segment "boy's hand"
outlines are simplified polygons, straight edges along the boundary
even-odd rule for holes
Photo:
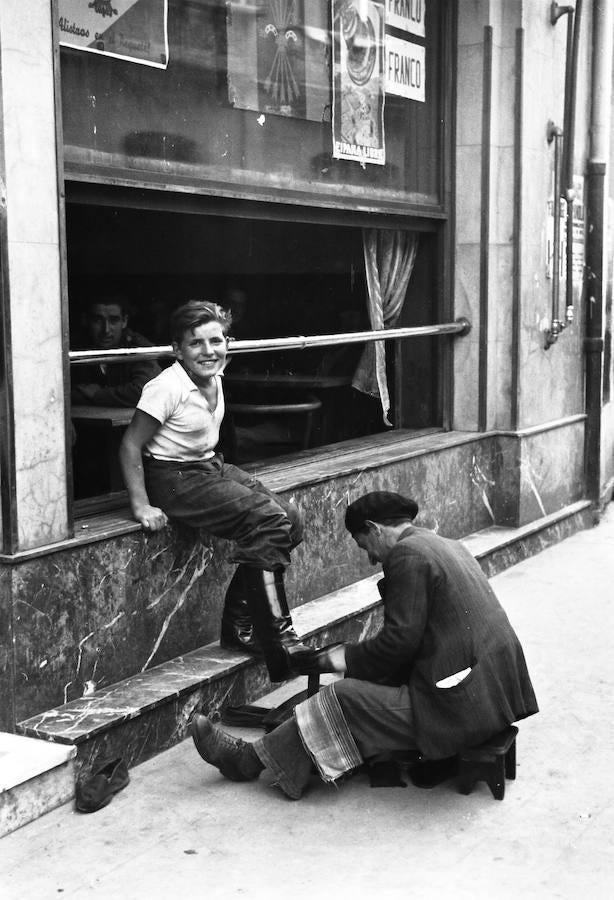
[[[134,513],[135,519],[146,529],[150,531],[155,531],[160,530],[165,527],[168,522],[168,518],[164,512],[159,508],[148,505],[141,508]]]

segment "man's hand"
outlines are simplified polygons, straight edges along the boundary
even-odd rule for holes
[[[134,512],[135,519],[146,529],[150,531],[157,531],[163,529],[168,522],[168,518],[164,512],[160,509],[151,505],[147,505]]]
[[[291,652],[290,661],[293,671],[297,674],[310,675],[331,672],[343,673],[346,671],[345,648],[343,643],[335,643],[321,648],[313,649],[302,649]]]

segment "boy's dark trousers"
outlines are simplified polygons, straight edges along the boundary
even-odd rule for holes
[[[218,537],[233,541],[236,545],[232,558],[239,566],[228,588],[223,619],[222,642],[226,646],[264,654],[271,679],[280,682],[291,675],[288,649],[299,644],[293,628],[284,589],[283,572],[290,562],[290,553],[302,540],[303,522],[297,507],[274,494],[255,478],[234,465],[226,464],[220,453],[208,460],[199,462],[176,462],[144,457],[145,482],[150,503],[162,509],[170,518]]]

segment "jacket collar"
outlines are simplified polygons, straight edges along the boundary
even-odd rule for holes
[[[398,538],[397,542],[402,540],[416,531],[416,526],[410,524],[407,528],[402,531]]]

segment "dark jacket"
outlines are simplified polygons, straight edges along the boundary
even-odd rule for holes
[[[156,360],[137,360],[104,364],[98,363],[71,366],[71,400],[73,404],[84,404],[100,406],[111,406],[134,407],[138,402],[144,384],[160,373],[160,368]],[[136,332],[126,329],[120,347],[147,347],[152,346],[151,342]],[[84,385],[97,387],[92,395],[84,393],[82,389]]]
[[[346,646],[347,675],[351,677],[387,684],[408,683],[418,747],[427,758],[436,759],[453,755],[463,748],[480,743],[513,722],[538,712],[538,708],[521,645],[505,613],[476,560],[459,542],[443,538],[427,530],[411,526],[401,536],[384,564],[384,625],[374,638]],[[457,686],[449,688],[437,687],[436,682],[468,668],[472,671]]]

